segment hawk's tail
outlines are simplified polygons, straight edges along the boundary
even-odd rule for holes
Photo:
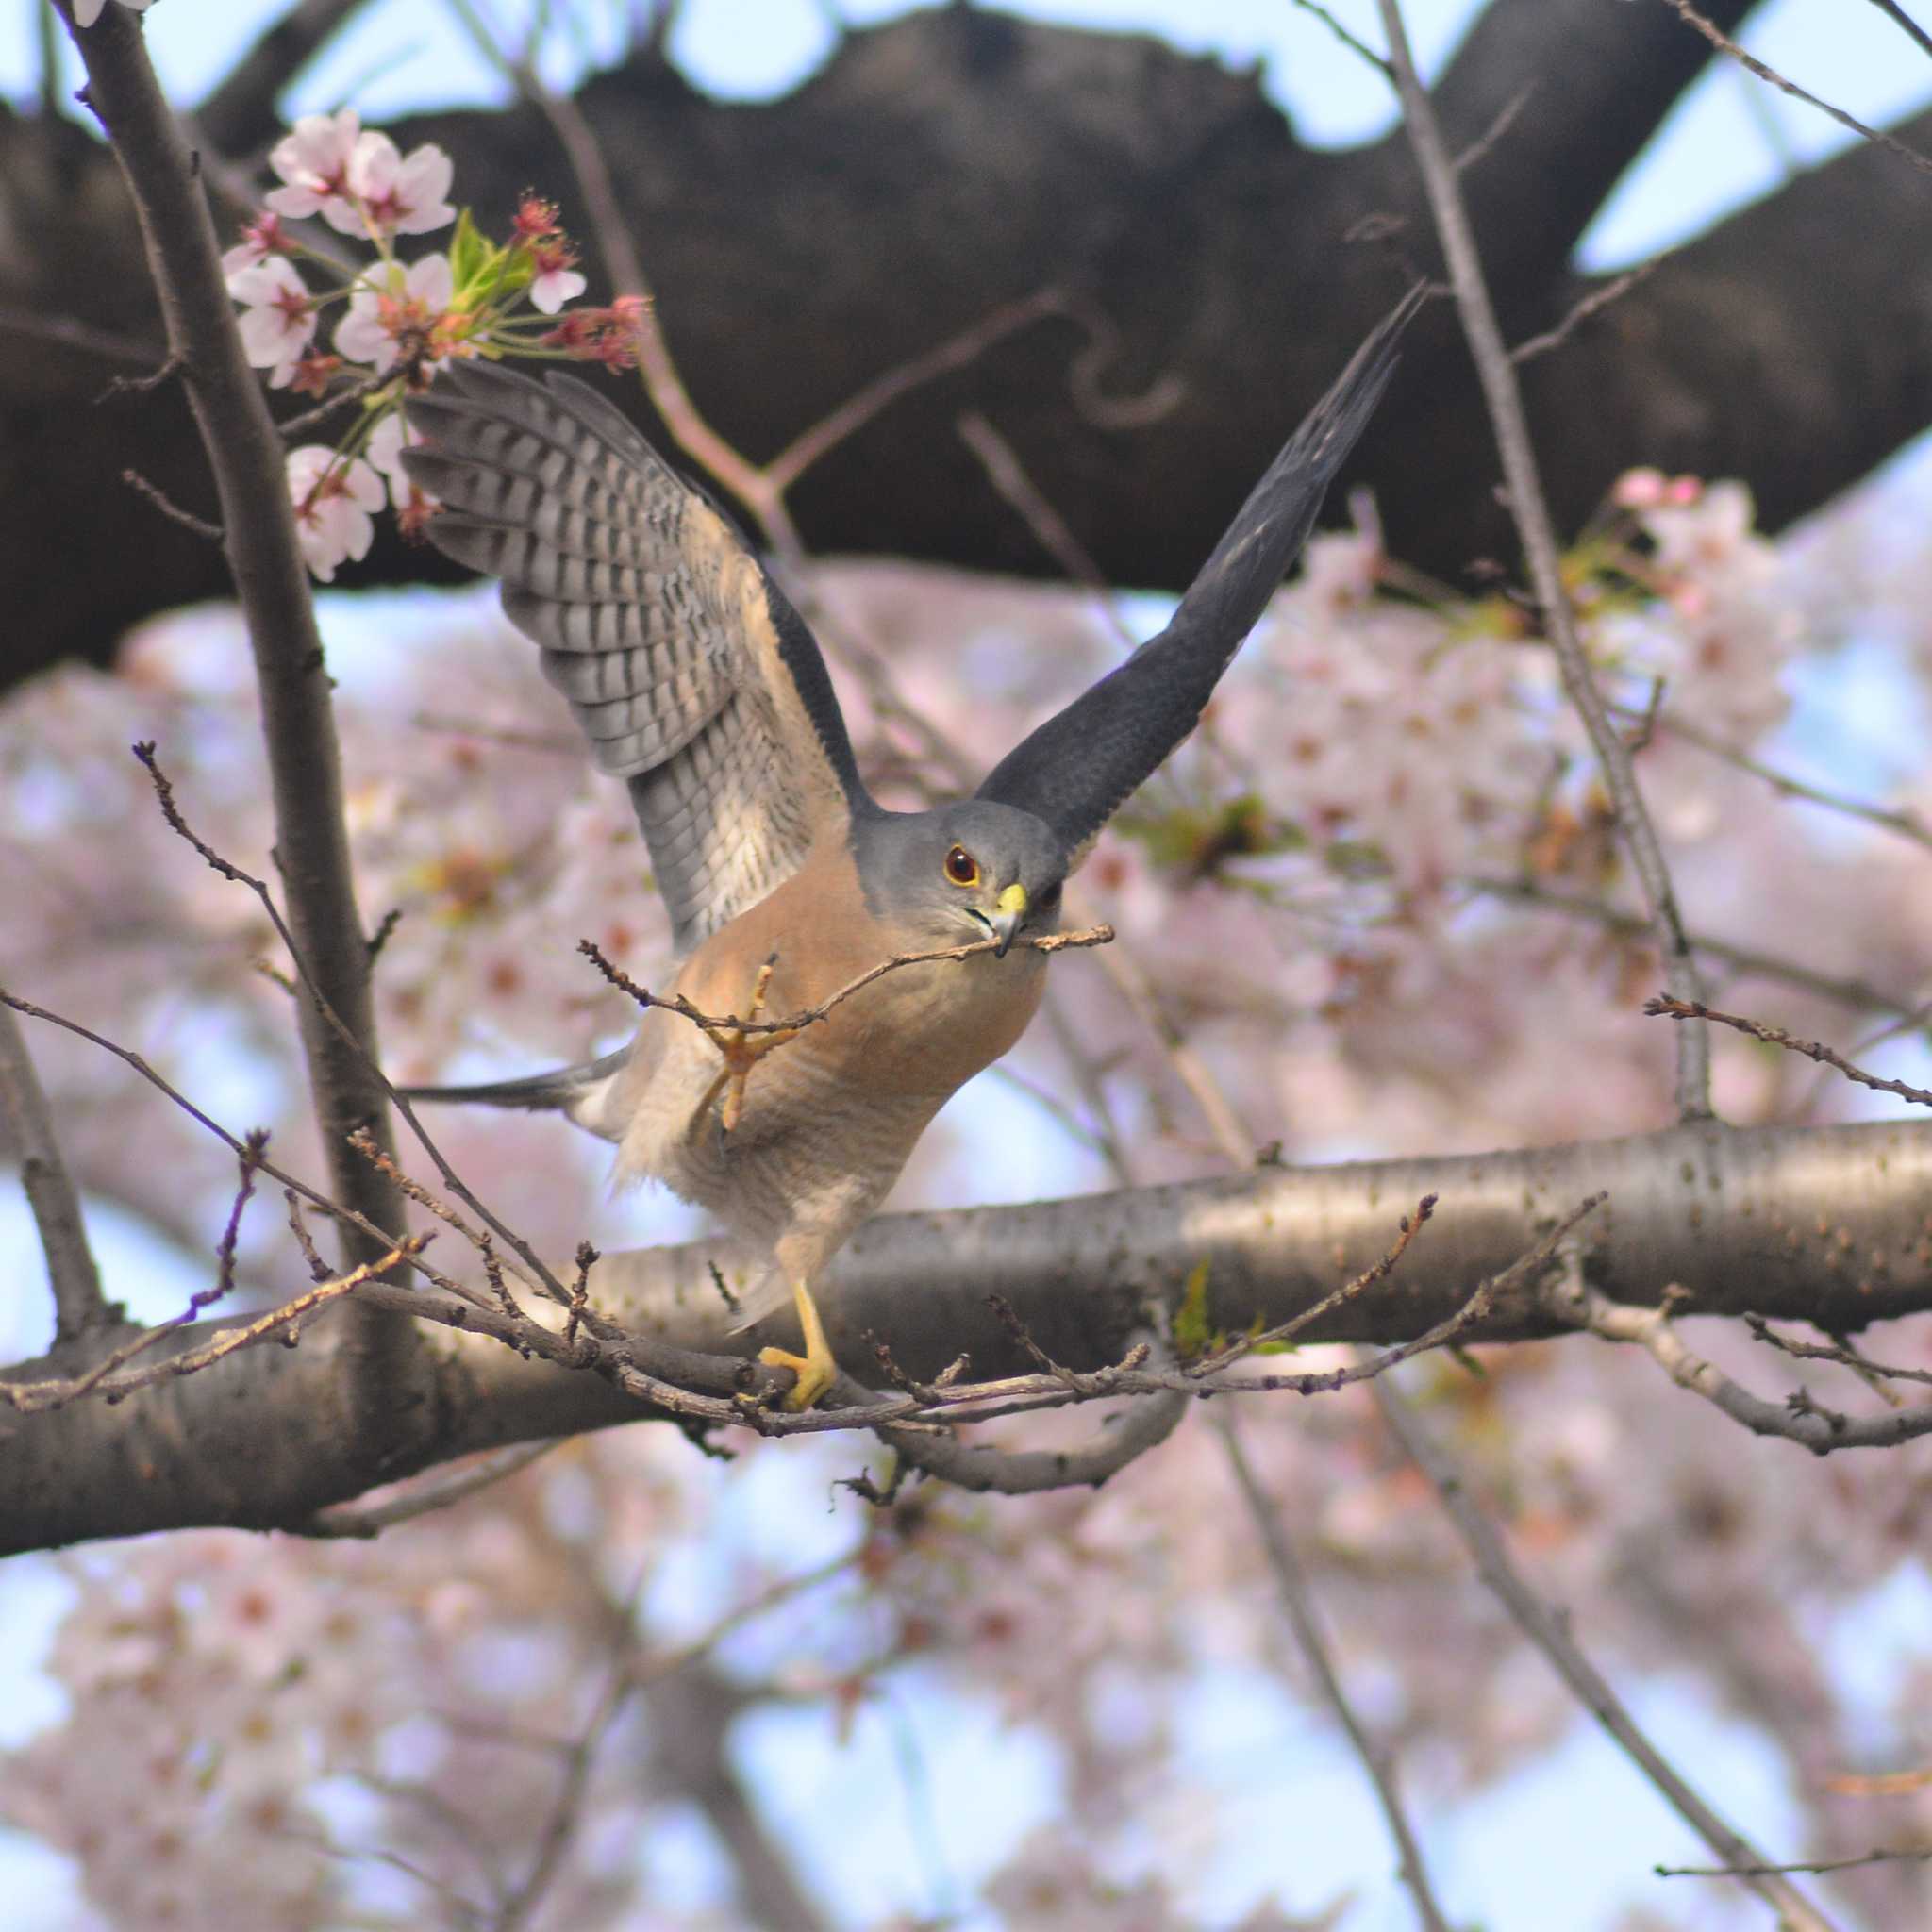
[[[584,1128],[614,1142],[622,1138],[625,1121],[612,1104],[613,1091],[629,1060],[633,1047],[627,1045],[596,1060],[507,1081],[462,1086],[403,1087],[397,1091],[410,1102],[474,1104],[539,1111],[559,1111]]]

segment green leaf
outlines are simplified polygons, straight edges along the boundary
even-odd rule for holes
[[[449,251],[455,288],[459,296],[468,294],[473,285],[480,280],[493,265],[493,258],[500,253],[475,225],[469,209],[465,208],[458,212],[455,236]]]
[[[1185,1361],[1199,1357],[1217,1343],[1208,1315],[1207,1292],[1209,1274],[1209,1262],[1205,1257],[1190,1271],[1173,1325],[1173,1340],[1179,1357]]]

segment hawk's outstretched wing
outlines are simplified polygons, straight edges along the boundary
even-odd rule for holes
[[[1307,539],[1332,479],[1366,425],[1393,372],[1396,341],[1426,292],[1420,285],[1375,328],[1257,484],[1182,599],[1167,628],[1021,742],[984,781],[977,795],[1034,812],[1058,833],[1071,858],[1087,846],[1113,813],[1193,728],[1222,675]]]
[[[567,695],[603,769],[627,780],[681,955],[764,896],[796,869],[815,837],[870,807],[823,659],[808,627],[722,515],[673,474],[623,415],[581,381],[554,373],[542,383],[485,363],[456,363],[407,412],[426,441],[404,456],[410,476],[443,505],[427,532],[443,553],[502,581],[502,605],[513,624],[540,645],[544,675]]]

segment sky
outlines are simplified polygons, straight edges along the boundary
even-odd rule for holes
[[[1051,1755],[930,1683],[916,1683],[895,1709],[869,1714],[847,1749],[812,1710],[772,1712],[744,1737],[746,1771],[770,1798],[779,1830],[856,1921],[895,1907],[933,1909],[933,1886],[969,1882],[1014,1842],[1056,1791]],[[1594,1730],[1582,1725],[1551,1759],[1482,1798],[1430,1819],[1427,1844],[1447,1897],[1488,1895],[1491,1932],[1532,1932],[1572,1922],[1578,1898],[1603,1901],[1635,1886],[1654,1860],[1694,1861],[1696,1847]],[[1200,1782],[1251,1809],[1258,1838],[1290,1807],[1311,1852],[1289,1904],[1310,1908],[1356,1884],[1391,1904],[1348,1922],[1370,1932],[1408,1922],[1408,1907],[1386,1883],[1390,1856],[1373,1803],[1352,1764],[1281,1687],[1249,1678],[1207,1681],[1190,1743]],[[1586,264],[1612,268],[1670,245],[1855,137],[1723,62],[1691,91],[1584,240]],[[1379,135],[1393,118],[1386,84],[1292,0],[1021,0],[1011,10],[1071,25],[1151,31],[1191,51],[1262,65],[1265,85],[1307,142],[1342,146]],[[441,0],[377,0],[291,91],[290,115],[354,103],[367,121],[426,108],[502,99],[502,79]],[[1883,125],[1932,98],[1932,68],[1874,6],[1856,0],[1769,0],[1743,39],[1760,58],[1867,121]],[[671,55],[696,85],[735,99],[772,97],[799,83],[829,51],[836,19],[862,25],[908,9],[875,0],[687,0]],[[1776,1844],[1792,1820],[1790,1804],[1748,1732],[1664,1682],[1638,1693],[1638,1712],[1672,1755],[1693,1759],[1711,1798]],[[174,97],[192,104],[289,0],[160,0],[148,16],[150,47]],[[50,1565],[29,1559],[0,1570],[0,1746],[55,1715],[58,1698],[25,1663],[43,1645],[65,1594]],[[15,1932],[51,1932],[71,1923],[75,1898],[61,1862],[0,1834],[0,1885]],[[93,1223],[109,1281],[146,1280],[157,1317],[178,1306],[200,1274],[111,1212]],[[0,1248],[18,1298],[0,1302],[0,1358],[34,1347],[46,1303],[33,1284],[38,1257],[17,1193],[0,1190]],[[0,94],[26,103],[39,92],[40,0],[0,0]],[[620,48],[629,7],[621,0],[585,0],[577,52],[554,58],[551,77],[564,85]],[[1425,72],[1438,68],[1476,9],[1475,0],[1410,0],[1407,14]],[[673,1830],[658,1863],[704,1897],[717,1876],[696,1834],[680,1846]],[[1888,1629],[1926,1620],[1928,1591],[1875,1609],[1857,1666],[1868,1671]],[[1052,1191],[1045,1151],[1030,1142],[987,1196]],[[1237,1860],[1203,1905],[1228,1918],[1254,1902]],[[1374,41],[1374,0],[1331,0],[1341,20]],[[1562,1844],[1561,1866],[1521,1857],[1523,1845]],[[998,1111],[997,1091],[979,1088],[963,1104]],[[325,601],[325,625],[351,624],[341,599]],[[908,1760],[930,1767],[933,1785],[922,1797]],[[1506,1869],[1515,1874],[1507,1892],[1475,1879]],[[752,1492],[739,1506],[755,1514],[774,1499]],[[947,1741],[943,1756],[922,1751],[921,1735]]]

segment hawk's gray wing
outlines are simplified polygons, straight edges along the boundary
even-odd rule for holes
[[[426,443],[404,454],[410,477],[443,504],[427,533],[444,554],[502,580],[502,605],[513,624],[540,645],[544,675],[567,695],[602,769],[627,780],[681,955],[789,877],[818,834],[870,807],[823,659],[808,627],[719,511],[673,474],[623,415],[585,384],[555,372],[542,383],[482,362],[455,363],[407,412]]]
[[[1420,285],[1375,328],[1257,484],[1182,599],[1167,628],[1020,743],[982,783],[978,796],[1032,811],[1056,830],[1071,858],[1088,845],[1113,813],[1191,730],[1224,670],[1306,541],[1330,483],[1361,433],[1393,373],[1396,341],[1424,298]]]

